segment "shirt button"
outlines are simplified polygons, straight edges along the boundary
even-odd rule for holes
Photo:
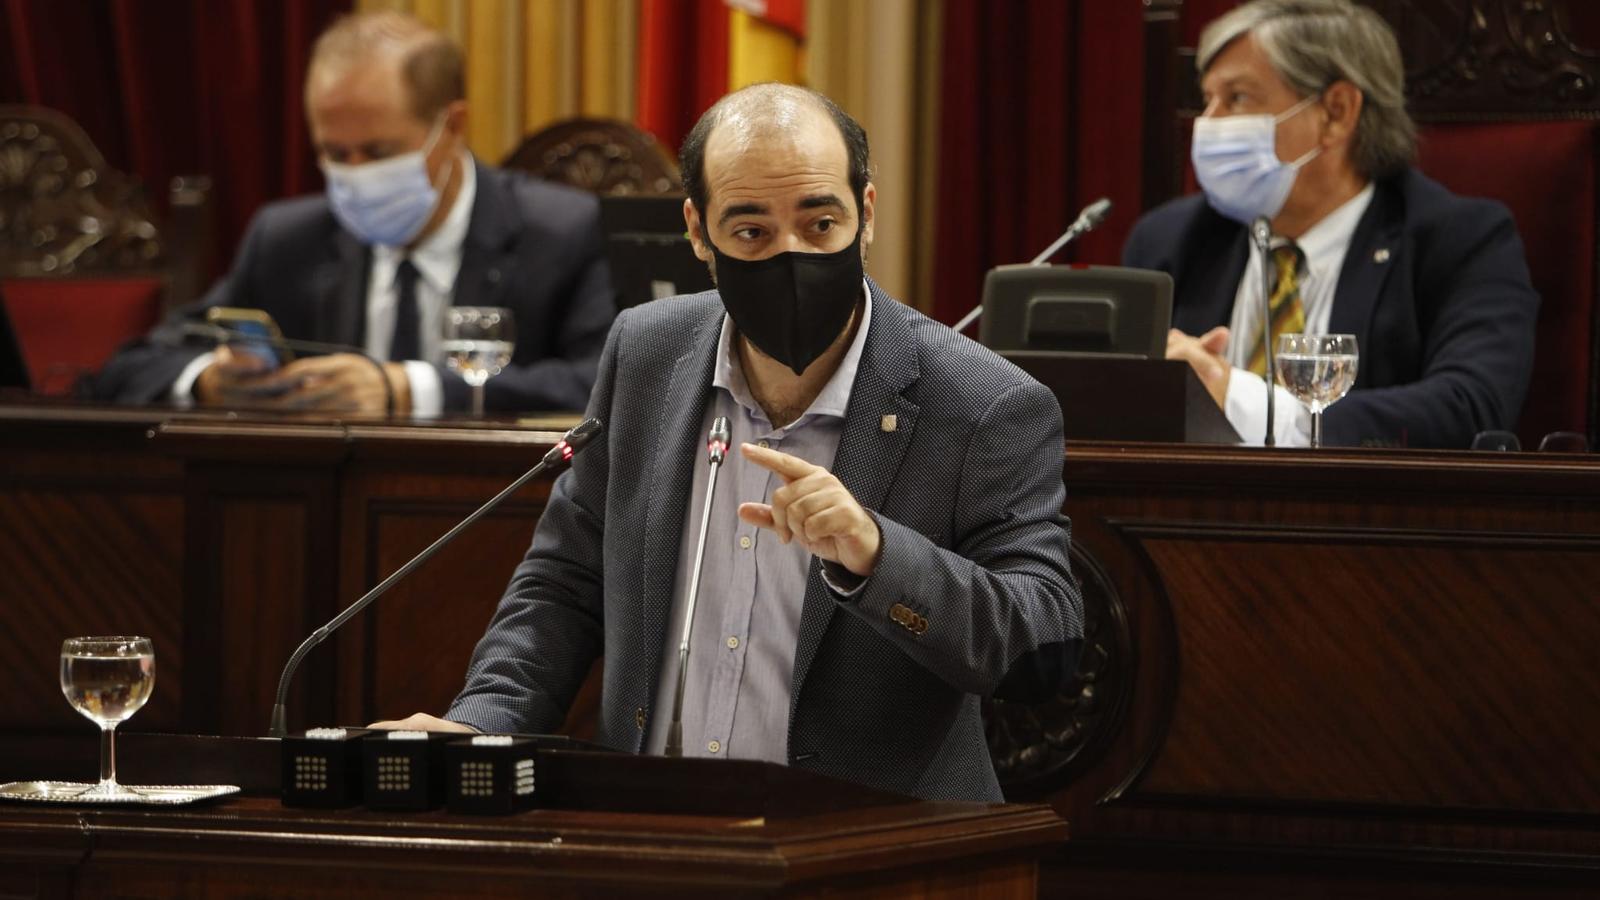
[[[727,639],[726,644],[729,649],[736,649],[739,645],[739,639],[735,636],[729,636]]]
[[[707,743],[707,748],[709,752],[714,754],[719,752],[721,748],[721,743],[717,740],[712,740]]]
[[[749,549],[753,543],[748,535],[744,536],[741,536],[739,540],[739,545],[741,549]]]
[[[758,446],[764,449],[766,449],[770,447],[769,441],[764,439],[758,442]]]

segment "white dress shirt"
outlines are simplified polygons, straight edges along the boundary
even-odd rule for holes
[[[376,360],[387,361],[394,332],[398,295],[396,273],[400,260],[408,256],[418,271],[417,291],[420,359],[402,361],[411,392],[411,415],[421,417],[437,416],[443,410],[443,389],[440,375],[434,364],[444,361],[440,349],[443,311],[451,304],[454,284],[461,265],[464,240],[469,228],[476,190],[476,174],[472,158],[464,153],[456,163],[462,167],[462,183],[449,213],[433,233],[411,250],[377,245],[370,248],[372,258],[367,282],[365,351]],[[214,353],[205,353],[190,362],[173,384],[172,399],[183,406],[192,403],[192,387],[199,374],[214,361]]]
[[[1230,325],[1230,339],[1224,357],[1233,367],[1224,407],[1226,417],[1246,444],[1263,445],[1266,425],[1266,388],[1264,379],[1246,368],[1261,336],[1263,276],[1259,254],[1252,250],[1236,293]],[[1326,334],[1342,266],[1355,231],[1375,192],[1371,182],[1360,192],[1317,223],[1296,241],[1306,259],[1306,271],[1300,282],[1300,296],[1305,318],[1305,334]],[[1274,432],[1277,446],[1310,446],[1311,418],[1307,408],[1282,387],[1276,387]]]

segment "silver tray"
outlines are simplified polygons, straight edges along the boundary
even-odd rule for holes
[[[23,781],[0,784],[0,799],[52,804],[72,804],[154,806],[180,805],[240,793],[240,787],[232,785],[123,785],[135,795],[107,796],[91,792],[96,784],[53,781]]]

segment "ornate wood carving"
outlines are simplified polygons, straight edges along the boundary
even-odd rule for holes
[[[528,171],[542,178],[604,195],[647,195],[673,193],[681,190],[678,168],[672,155],[649,134],[626,122],[598,119],[574,119],[555,124],[527,137],[501,164],[505,167]]]
[[[1117,732],[1133,687],[1133,652],[1126,611],[1110,578],[1098,561],[1076,544],[1072,550],[1072,564],[1081,581],[1085,610],[1085,639],[1075,678],[1054,700],[1037,705],[991,700],[984,707],[991,757],[1008,798],[1043,797],[1071,781],[1075,776],[1097,761],[1109,738]]]
[[[0,106],[0,274],[15,278],[154,269],[161,261],[163,248],[136,181],[109,168],[81,128],[66,117],[38,107]]]
[[[1408,108],[1418,122],[1600,118],[1600,51],[1579,44],[1571,29],[1568,3],[1563,0],[1366,0],[1394,29],[1404,62]],[[1194,48],[1180,48],[1177,116],[1192,118],[1202,106],[1193,70]],[[1163,23],[1151,22],[1146,33],[1159,33]]]
[[[1421,121],[1476,119],[1567,118],[1600,117],[1600,54],[1579,45],[1570,33],[1566,3],[1556,0],[1455,0],[1375,0],[1372,4],[1394,27],[1407,68],[1407,90],[1413,114]]]

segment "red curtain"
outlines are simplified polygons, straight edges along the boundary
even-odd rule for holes
[[[728,42],[729,8],[724,0],[641,0],[639,10],[636,123],[676,152],[686,134],[705,109],[728,92]]]
[[[937,208],[934,314],[951,323],[979,302],[983,275],[995,265],[1028,261],[1061,234],[1081,207],[1103,195],[1114,203],[1111,221],[1054,259],[1114,263],[1120,256],[1120,244],[1139,211],[1139,156],[1142,95],[1142,21],[1140,4],[1082,0],[1018,0],[1006,3],[949,0],[945,13],[939,141],[940,195]]]
[[[308,142],[303,106],[302,80],[310,45],[329,21],[352,6],[352,0],[82,0],[46,3],[30,0],[0,1],[0,102],[41,105],[60,110],[82,125],[113,167],[140,177],[158,217],[164,212],[167,186],[174,175],[203,174],[213,177],[218,251],[228,258],[251,215],[266,201],[320,189],[321,183]]]

